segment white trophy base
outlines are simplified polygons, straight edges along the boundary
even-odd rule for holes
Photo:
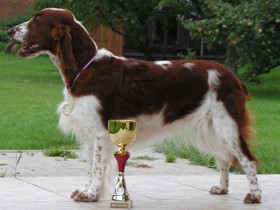
[[[110,203],[110,207],[113,208],[132,208],[132,202],[133,204],[132,200],[128,200],[130,201],[111,201]]]

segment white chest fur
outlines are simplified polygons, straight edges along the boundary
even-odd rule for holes
[[[104,133],[106,130],[103,125],[99,113],[101,106],[99,100],[94,96],[85,96],[77,98],[72,98],[74,97],[69,96],[68,100],[74,106],[73,112],[69,116],[65,116],[62,111],[62,107],[64,103],[63,101],[58,108],[58,112],[60,116],[59,122],[59,126],[64,133],[67,134],[74,135],[78,140],[83,142],[88,140],[86,139],[92,137],[92,132]],[[67,94],[66,88],[64,91],[65,95]]]

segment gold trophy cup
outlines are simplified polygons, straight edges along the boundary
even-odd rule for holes
[[[124,174],[125,165],[130,155],[131,154],[124,148],[134,142],[136,136],[137,122],[133,120],[108,120],[108,126],[109,136],[113,143],[119,147],[118,151],[113,154],[117,162],[119,171],[118,175],[118,179],[115,188],[113,196],[110,204],[111,208],[132,208],[132,202],[127,191]]]

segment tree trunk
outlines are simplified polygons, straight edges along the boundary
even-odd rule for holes
[[[229,47],[226,51],[226,63],[229,69],[236,74],[237,74],[237,63],[238,55],[237,57],[236,47]]]

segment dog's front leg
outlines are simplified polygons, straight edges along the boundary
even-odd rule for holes
[[[102,180],[105,169],[106,166],[109,158],[106,156],[111,155],[113,154],[109,153],[110,150],[110,146],[108,146],[109,140],[107,137],[96,137],[93,143],[93,153],[92,160],[92,164],[89,183],[84,190],[80,191],[81,190],[76,190],[72,193],[71,198],[72,198],[76,201],[83,202],[91,202],[96,201],[99,199],[101,191],[102,185]]]

